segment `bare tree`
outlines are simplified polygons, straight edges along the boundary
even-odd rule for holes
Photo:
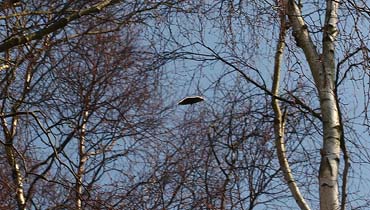
[[[369,4],[365,1],[296,1],[292,0],[256,1],[104,1],[4,1],[0,6],[0,40],[0,93],[1,157],[0,186],[1,208],[64,209],[298,209],[358,209],[368,204],[367,194],[359,183],[367,178],[361,176],[361,170],[368,170],[370,159],[365,139],[368,138],[369,66]],[[198,95],[206,98],[202,103],[182,102],[190,106],[177,106],[178,100],[190,95]]]
[[[152,58],[153,54],[143,45],[139,47],[137,35],[141,30],[133,24],[144,20],[151,10],[166,6],[165,2],[133,2],[105,1],[53,2],[34,1],[36,2],[6,2],[2,5],[3,21],[1,51],[3,52],[1,78],[1,117],[3,156],[8,160],[2,175],[3,196],[8,200],[3,202],[2,207],[14,208],[16,202],[18,209],[34,208],[39,209],[83,209],[110,208],[116,204],[117,200],[111,192],[117,182],[122,190],[127,184],[127,190],[134,187],[139,180],[131,181],[136,174],[130,174],[130,159],[141,152],[136,150],[160,123],[159,112],[163,109],[158,102],[160,96],[156,93],[159,77],[157,65]],[[11,193],[5,195],[7,188]]]
[[[368,160],[367,149],[363,144],[365,137],[360,137],[361,130],[367,129],[367,106],[368,96],[366,83],[369,79],[367,71],[369,67],[368,60],[369,43],[368,32],[365,28],[369,26],[368,3],[362,2],[314,1],[310,2],[292,1],[215,1],[211,2],[200,2],[195,9],[184,15],[178,14],[170,17],[158,37],[168,40],[163,47],[168,50],[166,54],[178,59],[174,64],[194,73],[189,74],[189,84],[196,87],[196,91],[209,98],[213,98],[216,91],[220,91],[221,81],[229,79],[232,84],[231,76],[235,71],[240,78],[256,88],[256,93],[265,94],[271,98],[275,116],[275,134],[277,154],[284,179],[284,183],[288,185],[295,200],[301,209],[336,209],[355,208],[368,201],[353,197],[349,200],[352,191],[367,192],[354,188],[348,189],[350,169],[349,148],[356,152],[355,159]],[[352,161],[352,173],[365,164],[353,164],[358,161]],[[365,105],[360,105],[350,99],[354,95]],[[360,182],[361,176],[352,177],[352,182]],[[359,87],[365,94],[359,94],[352,87]],[[260,105],[262,100],[255,100],[256,106]],[[347,90],[353,91],[352,95],[346,94]],[[361,143],[354,143],[353,137]],[[174,74],[183,74],[180,70]],[[343,158],[343,165],[338,164]],[[353,114],[347,110],[354,110]],[[218,100],[229,99],[225,97]],[[241,87],[238,91],[244,91]]]

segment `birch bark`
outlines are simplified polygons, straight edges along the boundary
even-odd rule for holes
[[[337,14],[339,1],[334,1],[328,0],[326,10],[325,23],[323,33],[322,48],[322,55],[320,55],[311,39],[300,10],[294,0],[287,1],[288,15],[293,30],[293,34],[296,40],[298,46],[302,48],[314,79],[316,87],[318,92],[323,123],[323,147],[321,150],[321,162],[319,172],[320,206],[320,210],[335,210],[339,209],[338,175],[340,152],[340,140],[342,133],[342,129],[340,123],[339,115],[335,93],[335,41],[337,34],[337,26],[338,18]]]
[[[88,157],[85,150],[86,138],[86,134],[87,120],[89,113],[88,111],[83,111],[82,121],[81,132],[79,142],[79,163],[76,178],[76,209],[78,210],[82,210],[83,208],[82,200],[83,192],[83,182],[85,170],[86,161],[88,160]]]
[[[284,137],[285,131],[285,113],[282,112],[277,98],[279,95],[279,88],[281,68],[281,63],[283,58],[283,54],[285,46],[285,39],[287,27],[286,20],[285,10],[283,9],[280,15],[280,29],[279,38],[275,55],[274,67],[274,71],[272,91],[273,95],[272,102],[272,106],[275,114],[274,125],[275,143],[280,167],[284,176],[285,181],[297,204],[302,210],[310,210],[310,208],[301,194],[293,175],[286,155],[286,150]]]

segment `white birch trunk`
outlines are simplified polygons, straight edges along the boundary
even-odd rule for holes
[[[10,130],[8,127],[6,120],[3,117],[1,120],[1,125],[2,125],[5,136],[5,150],[7,158],[7,160],[11,168],[13,181],[16,187],[16,198],[19,210],[26,210],[26,201],[24,193],[23,178],[19,165],[16,158],[16,152],[14,148],[13,142],[15,134],[18,121],[18,118],[15,116],[12,121]]]
[[[80,157],[76,178],[76,210],[82,210],[82,206],[83,186],[83,181],[85,170],[85,165],[88,158],[88,157],[85,151],[86,137],[86,132],[87,120],[89,112],[84,110],[83,115],[81,130],[79,142],[79,159]]]
[[[322,59],[323,67],[320,76],[319,96],[323,122],[323,129],[324,139],[322,152],[322,157],[319,176],[320,192],[320,206],[321,210],[335,210],[339,209],[338,177],[340,154],[340,147],[341,129],[337,104],[334,90],[335,88],[335,48],[334,44],[337,33],[337,22],[338,20],[337,13],[339,1],[328,0],[327,4],[325,21],[323,39],[323,54]]]
[[[327,4],[323,38],[323,55],[320,56],[316,48],[311,39],[299,8],[293,0],[288,0],[288,16],[293,29],[293,34],[296,40],[298,46],[302,48],[309,65],[319,94],[320,106],[322,115],[323,129],[323,147],[321,151],[321,161],[319,173],[320,205],[320,210],[339,210],[339,204],[338,179],[339,166],[341,129],[337,104],[334,90],[335,86],[335,67],[334,46],[337,33],[337,22],[338,20],[337,13],[339,1],[334,1],[328,0]]]
[[[275,144],[276,146],[278,159],[285,181],[288,186],[291,193],[301,210],[310,210],[310,208],[301,194],[293,175],[286,154],[285,139],[284,141],[285,131],[285,113],[282,113],[277,97],[279,96],[279,88],[281,67],[281,63],[283,58],[283,54],[285,46],[285,39],[287,28],[286,21],[286,17],[285,10],[282,8],[280,16],[280,28],[279,39],[277,45],[275,57],[274,68],[273,84],[271,93],[273,93],[272,104],[275,116],[274,123]],[[283,4],[278,6],[284,6]]]

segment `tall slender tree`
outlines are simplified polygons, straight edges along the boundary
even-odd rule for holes
[[[363,189],[364,177],[359,172],[369,169],[370,158],[366,141],[369,130],[369,49],[370,7],[368,1],[320,1],[275,0],[187,1],[119,1],[115,0],[93,1],[8,1],[0,3],[0,141],[0,208],[13,209],[255,209],[358,209],[368,205],[368,192]],[[192,106],[178,106],[179,99],[198,94],[206,99],[202,103],[180,102]]]
[[[339,1],[312,1],[308,2],[289,0],[276,1],[216,1],[203,3],[199,2],[194,13],[168,17],[170,23],[163,25],[163,30],[167,31],[170,38],[165,47],[176,56],[172,56],[183,60],[185,68],[194,72],[189,79],[189,83],[198,85],[196,91],[219,90],[223,80],[236,81],[230,76],[234,71],[239,75],[237,81],[243,80],[256,88],[256,94],[261,93],[271,97],[275,120],[275,134],[277,154],[285,183],[289,188],[298,206],[302,209],[343,209],[362,205],[360,200],[349,202],[351,191],[348,187],[350,169],[349,146],[353,149],[367,150],[350,138],[355,138],[363,142],[363,138],[359,137],[362,129],[368,129],[367,106],[368,96],[367,92],[368,72],[369,33],[366,29],[369,25],[369,6],[367,2]],[[189,59],[198,64],[195,68],[185,66]],[[357,100],[366,104],[360,106],[348,96],[357,95]],[[366,94],[360,94],[352,88],[357,85]],[[357,114],[351,118],[352,113],[341,111],[351,109]],[[197,73],[199,78],[208,77],[200,82],[195,80]],[[354,91],[353,95],[348,95],[344,89]],[[362,152],[356,152],[355,159],[360,158]],[[204,95],[209,99],[214,93],[209,92],[210,96]],[[360,159],[368,159],[366,154]],[[262,103],[256,100],[256,106]],[[360,182],[354,178],[351,182]],[[163,33],[157,36],[164,38]],[[244,92],[243,88],[237,90]],[[364,122],[364,126],[359,125]]]

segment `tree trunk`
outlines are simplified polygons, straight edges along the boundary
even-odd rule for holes
[[[12,121],[11,125],[11,129],[8,129],[8,126],[6,121],[3,117],[1,120],[1,124],[4,132],[5,140],[5,150],[7,158],[7,160],[10,166],[12,173],[13,182],[16,188],[16,198],[19,210],[25,210],[26,208],[24,190],[23,181],[23,177],[20,168],[19,164],[16,157],[17,156],[17,152],[15,151],[13,142],[17,124],[18,120],[17,116],[15,116]]]
[[[323,54],[322,59],[323,67],[320,76],[320,82],[319,91],[320,103],[323,121],[323,131],[324,137],[323,148],[321,153],[322,157],[319,174],[320,194],[320,206],[321,210],[334,210],[339,209],[338,177],[340,153],[340,147],[341,129],[338,108],[334,90],[335,88],[335,48],[334,44],[337,33],[337,23],[338,19],[337,15],[338,5],[338,1],[327,0],[327,4],[323,38]]]
[[[286,150],[284,137],[285,131],[285,113],[282,113],[277,97],[279,96],[279,89],[281,66],[285,45],[285,38],[287,29],[286,18],[285,10],[282,8],[280,12],[280,28],[279,39],[277,45],[275,56],[274,69],[273,83],[272,90],[273,95],[272,102],[272,106],[275,114],[274,118],[274,125],[275,143],[280,167],[284,176],[285,181],[287,184],[291,193],[301,210],[310,210],[310,208],[301,194],[290,168],[287,156],[286,155]],[[278,6],[284,6],[283,4]]]
[[[287,5],[288,9],[288,16],[293,29],[293,35],[295,38],[298,46],[302,48],[311,70],[319,96],[323,127],[323,147],[321,150],[321,161],[319,173],[320,205],[320,210],[335,210],[339,209],[339,202],[338,179],[340,151],[340,140],[342,133],[342,129],[340,124],[339,115],[335,93],[335,57],[334,55],[335,49],[334,45],[337,33],[337,22],[338,20],[337,13],[339,1],[327,1],[326,13],[322,44],[323,48],[322,50],[323,54],[319,55],[318,51],[312,41],[306,25],[302,17],[301,12],[294,0],[289,0]]]
[[[88,111],[83,111],[82,122],[80,137],[79,142],[79,163],[76,178],[76,210],[81,210],[83,209],[82,205],[83,187],[83,181],[85,170],[85,165],[88,158],[88,157],[85,150],[86,139],[86,132],[87,120],[89,113]]]

